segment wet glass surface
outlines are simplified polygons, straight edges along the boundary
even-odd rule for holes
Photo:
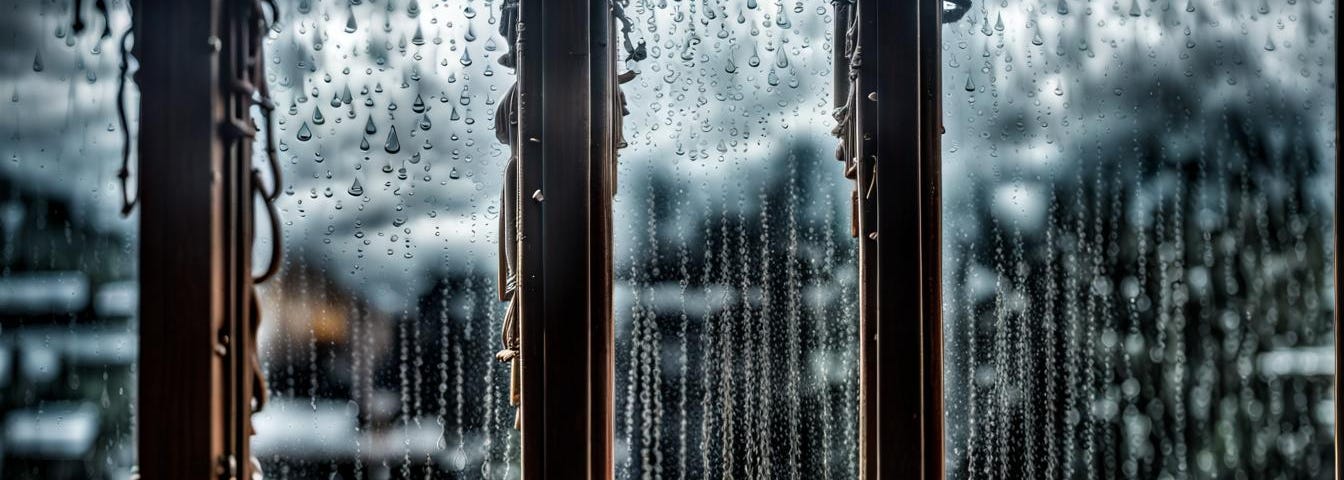
[[[280,21],[268,34],[266,75],[276,104],[276,138],[285,181],[279,205],[285,261],[279,276],[259,288],[263,318],[259,349],[272,400],[254,419],[258,428],[252,446],[269,478],[410,478],[516,478],[518,449],[513,407],[508,404],[508,367],[496,362],[503,309],[497,295],[497,230],[500,185],[509,151],[495,140],[494,119],[496,105],[513,80],[513,73],[496,62],[509,47],[499,33],[499,1],[422,2],[418,1],[332,2],[292,0],[280,2]],[[268,252],[264,238],[256,251]]]
[[[967,16],[943,29],[943,201],[947,466],[951,478],[1333,478],[1333,217],[1336,101],[1334,1],[1214,1],[1200,0],[1091,2],[1052,0],[1045,2],[975,2]]]
[[[852,187],[834,153],[831,56],[833,11],[829,2],[743,0],[704,2],[630,2],[627,10],[634,26],[633,40],[647,42],[648,59],[623,63],[639,77],[623,86],[631,112],[625,121],[628,146],[621,154],[615,209],[616,327],[616,473],[618,478],[857,478],[857,275],[854,240],[849,236],[849,200]]]
[[[134,440],[138,293],[138,214],[122,217],[122,186],[116,175],[123,163],[122,148],[130,142],[129,162],[133,165],[139,91],[128,75],[124,86],[120,80],[123,57],[134,73],[135,59],[122,56],[121,45],[131,46],[134,40],[123,37],[132,19],[126,2],[111,1],[98,7],[87,1],[78,12],[68,2],[16,1],[0,4],[0,103],[0,292],[0,477],[22,479],[129,478],[136,460]],[[123,89],[128,125],[123,125],[117,113],[118,91]]]

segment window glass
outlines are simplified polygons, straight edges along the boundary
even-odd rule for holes
[[[281,274],[260,287],[262,309],[261,358],[271,400],[254,419],[258,431],[251,444],[268,478],[517,477],[517,442],[507,365],[495,363],[503,313],[497,290],[497,230],[500,184],[510,151],[495,139],[494,117],[498,102],[513,80],[513,73],[496,62],[510,48],[499,34],[499,1],[430,2],[417,0],[328,2],[290,0],[279,2],[280,18],[266,41],[266,74],[276,105],[276,142],[284,172],[283,193],[279,198],[284,258]],[[257,252],[268,252],[267,239],[260,237]]]
[[[1333,478],[1333,180],[1336,150],[1335,3],[1330,1],[1115,1],[975,2],[966,17],[943,28],[942,69],[946,133],[942,151],[943,185],[945,386],[948,477],[954,478]]]
[[[849,201],[853,183],[843,177],[844,164],[834,160],[831,63],[833,12],[828,2],[732,0],[703,2],[635,1],[625,7],[633,25],[632,43],[646,42],[647,59],[622,63],[639,75],[623,87],[630,113],[625,119],[627,148],[620,152],[619,187],[615,200],[616,346],[615,464],[617,478],[855,478],[857,474],[857,275],[854,240],[849,235]]]
[[[132,134],[136,129],[138,90],[120,68],[124,60],[133,73],[135,60],[122,54],[122,43],[129,48],[134,39],[122,37],[130,27],[131,15],[126,1],[84,2],[81,10],[66,2],[16,1],[0,5],[0,65],[0,90],[5,98],[0,113],[0,296],[0,478],[127,478],[135,462],[134,424],[137,347],[137,215],[121,216],[123,186],[116,176],[123,163],[123,146],[130,145],[129,162],[134,162],[134,137],[117,114],[120,98]]]

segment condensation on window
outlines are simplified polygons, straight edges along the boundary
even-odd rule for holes
[[[132,17],[127,1],[74,3],[23,0],[0,5],[0,90],[4,107],[0,108],[0,291],[0,449],[0,474],[7,478],[128,478],[136,461],[134,434],[137,342],[137,301],[138,215],[122,216],[122,186],[116,175],[123,163],[123,146],[131,145],[126,160],[134,163],[134,136],[139,92],[122,65],[135,72],[135,60],[122,51],[134,41],[126,36]],[[125,106],[125,125],[116,105]]]
[[[497,228],[500,184],[510,151],[495,139],[494,117],[499,99],[513,82],[513,72],[497,63],[510,46],[499,34],[500,1],[333,1],[285,0],[266,41],[266,77],[276,104],[276,143],[284,173],[283,193],[278,200],[285,259],[280,275],[260,287],[263,320],[258,349],[272,399],[254,418],[257,431],[251,445],[268,478],[516,478],[518,448],[507,366],[494,361],[503,313],[497,290]],[[259,238],[258,252],[269,252],[265,238]]]
[[[1333,217],[1336,104],[1334,1],[1053,0],[1026,2],[975,2],[967,16],[943,29],[943,189],[946,458],[949,478],[1333,478]]]
[[[733,0],[706,2],[636,1],[624,6],[633,26],[632,43],[646,42],[647,59],[633,62],[623,53],[622,71],[635,70],[639,76],[623,86],[631,115],[625,118],[628,147],[620,152],[619,187],[615,198],[616,340],[615,468],[617,478],[857,478],[857,245],[849,234],[849,201],[852,182],[843,178],[843,164],[834,160],[831,69],[833,12],[828,2]]]

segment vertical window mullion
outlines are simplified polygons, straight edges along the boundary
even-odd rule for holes
[[[524,478],[606,478],[610,471],[611,375],[609,166],[612,153],[608,47],[609,10],[606,1],[546,2],[523,0],[520,9],[519,66],[519,187],[515,193],[522,220],[519,240],[522,378],[522,462]]]

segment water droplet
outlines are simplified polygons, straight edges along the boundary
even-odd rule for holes
[[[364,189],[361,184],[358,178],[355,178],[352,184],[346,192],[351,195],[356,197],[360,196],[364,194]]]
[[[42,72],[44,69],[44,64],[42,59],[40,49],[35,54],[32,66],[33,72]]]
[[[320,110],[321,109],[315,107],[313,112],[312,119],[312,123],[315,125],[322,125],[325,123],[325,119]]]
[[[377,129],[372,119],[372,115],[370,115],[367,120],[364,130],[366,134],[371,135],[376,133]]]
[[[312,134],[307,122],[304,122],[301,126],[297,134],[296,138],[300,141],[307,141],[312,138]]]
[[[384,146],[385,151],[390,154],[397,154],[400,150],[400,145],[395,126],[391,126]]]

